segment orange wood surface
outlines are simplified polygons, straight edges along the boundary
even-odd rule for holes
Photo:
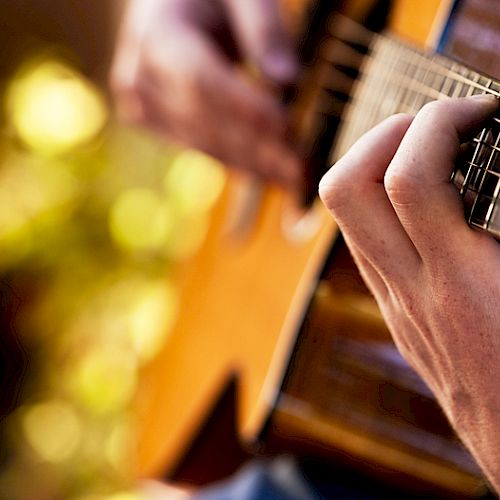
[[[238,419],[242,434],[251,437],[260,427],[270,408],[287,360],[300,319],[312,291],[311,284],[320,268],[334,236],[336,226],[320,204],[315,210],[319,229],[312,239],[301,242],[291,241],[282,230],[283,219],[289,201],[286,194],[278,190],[269,189],[257,220],[248,237],[239,241],[224,232],[229,194],[238,182],[233,180],[215,212],[209,236],[199,255],[181,272],[181,309],[178,324],[162,352],[143,372],[136,406],[141,434],[138,459],[141,475],[153,475],[170,470],[196,432],[231,376],[238,376]]]
[[[256,219],[244,239],[232,238],[225,230],[232,192],[242,181],[233,179],[229,182],[225,193],[214,211],[208,238],[198,254],[178,272],[181,292],[181,309],[178,323],[162,351],[142,373],[135,408],[139,429],[138,472],[140,476],[163,475],[172,470],[201,425],[230,377],[236,375],[238,382],[238,417],[239,429],[244,439],[250,439],[258,431],[269,411],[280,382],[300,319],[314,286],[316,276],[336,235],[336,225],[320,204],[314,209],[319,229],[309,238],[293,240],[283,232],[283,220],[293,204],[289,195],[277,189],[267,189]],[[423,44],[427,38],[440,2],[436,0],[401,0],[394,14],[395,31]]]
[[[439,32],[441,25],[444,20],[443,17],[447,15],[451,4],[451,0],[398,0],[394,5],[391,14],[390,26],[393,33],[403,38],[420,46],[430,45],[434,45],[432,38],[435,32]]]

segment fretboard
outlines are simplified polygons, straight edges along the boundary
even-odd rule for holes
[[[433,100],[451,97],[462,97],[485,93],[500,97],[500,82],[480,74],[442,56],[429,56],[390,38],[376,36],[360,72],[360,76],[353,93],[351,102],[346,112],[343,126],[332,155],[332,162],[339,158],[355,141],[360,135],[391,114],[400,112],[415,113],[425,104]],[[458,187],[464,199],[466,218],[471,225],[488,231],[500,239],[500,145],[500,119],[497,115],[469,144],[467,153],[452,175],[452,179]]]

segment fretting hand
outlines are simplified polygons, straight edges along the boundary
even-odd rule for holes
[[[496,488],[500,491],[500,393],[497,388],[500,377],[500,244],[488,235],[472,229],[465,222],[460,196],[449,180],[462,141],[470,136],[498,108],[498,101],[491,96],[444,100],[426,105],[414,118],[408,115],[396,115],[384,121],[361,138],[325,176],[320,185],[320,196],[337,221],[353,256],[365,280],[375,296],[399,350],[429,385],[456,430],[481,465]]]
[[[285,110],[273,93],[242,70],[242,64],[256,68],[267,81],[275,86],[291,83],[296,75],[297,67],[293,51],[279,14],[277,0],[131,0],[119,38],[111,79],[119,110],[132,122],[143,124],[165,136],[213,155],[229,165],[249,170],[264,178],[295,186],[300,179],[300,160],[287,137],[287,118]]]

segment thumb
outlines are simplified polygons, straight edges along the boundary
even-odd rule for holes
[[[272,81],[279,84],[293,83],[297,75],[298,65],[292,43],[283,23],[280,13],[277,0],[224,0],[237,41],[245,59],[256,66],[264,75]]]

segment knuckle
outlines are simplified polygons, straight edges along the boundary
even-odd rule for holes
[[[414,115],[408,113],[402,112],[401,112],[393,114],[386,120],[391,120],[398,124],[402,126],[408,126],[409,123],[414,119]]]
[[[354,193],[356,189],[356,183],[342,174],[342,170],[345,165],[340,165],[340,161],[333,166],[321,180],[319,186],[318,191],[320,198],[324,204],[333,215],[339,216],[345,207],[349,206],[356,197]]]
[[[447,102],[444,100],[436,100],[428,103],[424,105],[418,113],[417,117],[421,120],[431,123],[441,118],[446,111],[447,107]]]
[[[325,176],[320,182],[318,190],[319,196],[323,203],[327,208],[329,210],[333,212],[335,208],[335,199],[336,201],[335,190],[336,188],[333,182],[333,176],[329,175],[327,181]]]
[[[408,168],[398,163],[392,163],[385,172],[384,179],[384,188],[390,200],[395,203],[400,204],[407,204],[412,201],[419,184],[418,178],[410,173]]]

